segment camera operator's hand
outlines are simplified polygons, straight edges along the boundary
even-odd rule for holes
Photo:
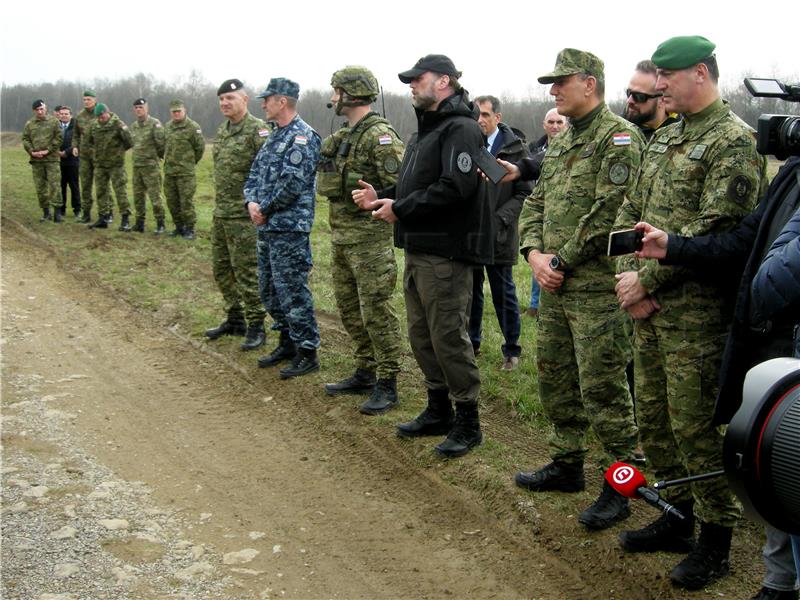
[[[618,301],[623,309],[627,309],[634,304],[645,298],[647,292],[641,284],[639,280],[639,275],[637,271],[629,271],[615,275],[617,282],[615,289]]]
[[[560,288],[564,280],[564,273],[551,268],[550,263],[555,254],[544,254],[537,250],[531,250],[528,254],[528,262],[535,277],[541,288],[549,292],[555,292]]]
[[[647,258],[662,259],[666,257],[668,241],[668,233],[656,228],[645,222],[640,222],[635,225],[635,229],[641,231],[645,234],[642,240],[642,249],[634,253],[637,258]]]

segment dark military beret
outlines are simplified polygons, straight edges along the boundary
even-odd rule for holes
[[[553,83],[556,79],[576,74],[585,74],[590,75],[600,80],[604,80],[604,65],[603,61],[593,54],[588,52],[579,50],[572,48],[566,48],[558,53],[555,65],[554,70],[538,78],[539,84],[548,84]]]
[[[183,101],[176,99],[171,101],[169,106],[171,111],[173,110],[177,110],[185,108],[185,105]]]
[[[300,89],[298,84],[290,79],[280,77],[278,78],[272,78],[267,87],[262,93],[258,95],[258,98],[266,98],[273,95],[278,95],[290,97],[298,99]]]
[[[103,103],[97,103],[94,108],[93,113],[96,117],[106,112],[109,112],[107,106]]]
[[[56,112],[60,111],[63,108],[65,108],[61,105],[56,105],[53,110]]]
[[[659,45],[652,56],[652,60],[658,68],[673,70],[688,68],[711,56],[716,46],[706,38],[699,36],[679,36],[671,38]]]
[[[43,99],[37,99],[33,101],[32,105],[32,109],[37,109],[40,107],[45,105],[45,103]]]
[[[133,101],[133,106],[143,106],[143,105],[147,104],[147,102],[145,98],[140,97]]]
[[[222,94],[239,90],[244,88],[244,85],[241,80],[237,79],[228,79],[223,82],[218,89],[217,94],[218,96]]]
[[[399,79],[404,83],[408,84],[414,79],[427,72],[432,72],[444,74],[457,78],[461,78],[462,72],[457,70],[452,60],[445,55],[433,54],[429,54],[419,59],[411,69],[398,74]]]
[[[86,89],[85,91],[84,89],[83,96],[86,97],[96,97],[96,93],[92,90],[90,89]]]

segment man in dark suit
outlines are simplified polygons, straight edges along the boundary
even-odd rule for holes
[[[80,215],[81,205],[79,182],[79,170],[80,158],[70,152],[75,125],[75,120],[72,116],[71,108],[67,106],[60,106],[56,112],[63,132],[63,141],[59,152],[61,173],[61,188],[62,200],[61,213],[65,215],[68,186],[70,190],[72,211],[77,219]]]

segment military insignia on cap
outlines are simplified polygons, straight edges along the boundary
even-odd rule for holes
[[[294,141],[295,144],[302,145],[306,145],[307,143],[307,137],[305,136],[297,135],[299,136],[295,136]]]
[[[470,155],[466,152],[461,152],[457,158],[457,166],[459,170],[463,173],[469,173],[472,167],[472,159]]]
[[[393,157],[387,157],[384,162],[384,168],[386,172],[392,174],[397,172],[399,165],[397,160]]]
[[[300,151],[295,149],[289,155],[289,161],[294,165],[298,165],[303,161],[303,156]]]
[[[694,160],[698,160],[702,158],[706,149],[707,149],[707,145],[702,144],[698,144],[692,149],[687,158]]]
[[[628,133],[614,133],[613,136],[613,146],[623,146],[631,144],[631,135]]]
[[[738,175],[732,179],[727,190],[729,198],[737,202],[741,202],[745,200],[749,197],[752,185],[749,179],[743,175]]]
[[[391,135],[387,133],[387,134],[380,135],[378,139],[379,145],[389,145],[392,143],[392,139]]]
[[[609,169],[609,180],[616,185],[624,184],[627,180],[629,175],[629,167],[625,163],[617,162],[611,165]]]
[[[237,88],[236,83],[232,82],[230,84],[230,89],[232,90],[236,90]]]

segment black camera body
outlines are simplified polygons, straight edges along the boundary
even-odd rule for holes
[[[790,156],[800,156],[800,116],[786,115],[764,114],[759,117],[757,129],[757,151],[764,155],[773,155],[780,160],[784,160]],[[744,83],[749,92],[755,97],[775,98],[793,102],[800,102],[800,86],[785,84],[776,79],[756,78],[745,78]]]

